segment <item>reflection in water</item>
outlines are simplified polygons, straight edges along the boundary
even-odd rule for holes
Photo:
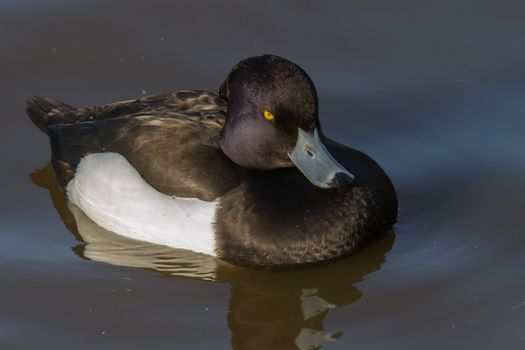
[[[55,207],[67,228],[83,243],[73,249],[80,257],[115,265],[151,269],[163,274],[229,283],[232,289],[229,302],[228,325],[232,333],[232,346],[236,349],[318,349],[326,342],[336,340],[343,334],[336,330],[325,331],[323,321],[330,310],[352,303],[360,298],[361,292],[353,285],[361,280],[365,275],[378,269],[385,260],[385,255],[393,245],[395,235],[389,234],[372,246],[347,258],[322,265],[291,270],[255,270],[238,267],[205,255],[137,241],[123,237],[99,227],[80,210],[69,202],[56,185],[52,169],[49,165],[31,174],[31,178],[34,183],[49,190]]]

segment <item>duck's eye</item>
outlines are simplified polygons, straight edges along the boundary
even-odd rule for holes
[[[266,110],[264,110],[263,113],[264,118],[269,121],[273,121],[274,119],[274,115],[270,112]]]

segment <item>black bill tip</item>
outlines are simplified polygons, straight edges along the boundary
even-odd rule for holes
[[[352,183],[355,179],[353,175],[347,173],[339,172],[337,173],[336,173],[332,181],[332,187],[339,187],[339,188],[343,187],[347,187],[352,184]]]

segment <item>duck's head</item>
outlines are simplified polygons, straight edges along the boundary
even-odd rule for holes
[[[318,118],[318,102],[315,87],[305,71],[290,61],[274,55],[264,55],[246,59],[237,64],[220,87],[220,95],[227,101],[228,107],[226,121],[220,136],[220,145],[225,154],[238,165],[255,169],[272,169],[295,166],[315,185],[322,188],[342,187],[352,183],[354,176],[334,159],[324,145]]]

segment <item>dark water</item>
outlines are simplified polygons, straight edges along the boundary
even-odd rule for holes
[[[297,349],[525,349],[525,239],[523,223],[525,196],[525,4],[522,0],[366,1],[311,2],[301,1],[234,1],[220,4],[214,1],[141,2],[33,1],[4,1],[0,5],[1,170],[0,231],[0,349]],[[235,267],[204,256],[133,242],[100,229],[67,203],[53,185],[47,140],[25,117],[24,102],[34,95],[50,95],[78,106],[96,104],[184,88],[216,89],[232,65],[242,58],[267,52],[284,56],[304,66],[317,85],[321,103],[321,122],[329,136],[367,152],[383,165],[397,187],[400,203],[400,218],[392,233],[358,254],[321,267],[277,272],[256,271]]]

